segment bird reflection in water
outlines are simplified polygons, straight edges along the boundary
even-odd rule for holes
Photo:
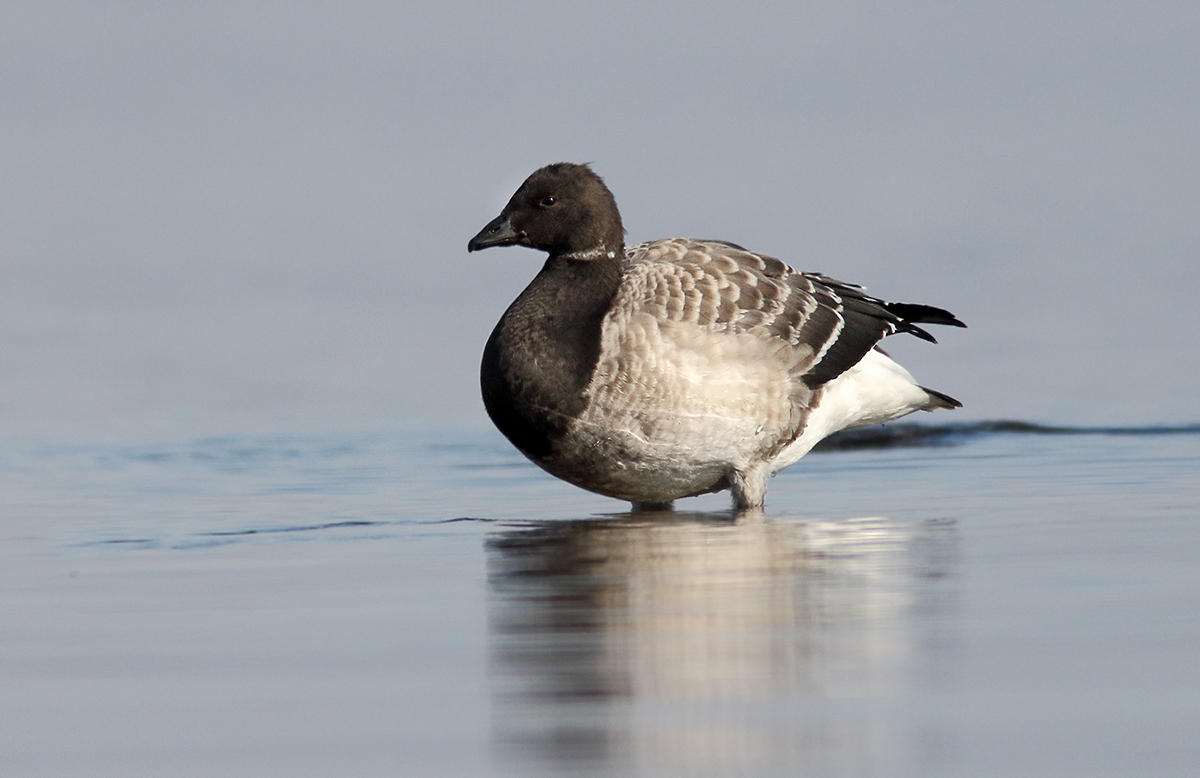
[[[890,771],[910,760],[911,740],[895,708],[915,683],[948,621],[941,615],[953,600],[954,524],[946,521],[907,523],[881,518],[828,521],[668,512],[627,514],[601,519],[516,524],[487,541],[496,738],[499,756],[526,774],[602,771],[617,774],[683,771],[697,775],[797,767]]]

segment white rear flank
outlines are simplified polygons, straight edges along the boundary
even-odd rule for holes
[[[904,368],[878,349],[872,349],[854,366],[822,387],[819,403],[808,415],[806,427],[800,437],[784,449],[772,463],[772,470],[777,471],[799,460],[821,440],[836,432],[846,428],[879,424],[896,419],[918,410],[929,410],[948,406],[916,383],[912,375]]]

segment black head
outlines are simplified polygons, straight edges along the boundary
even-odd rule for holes
[[[580,258],[598,258],[609,255],[619,256],[623,249],[624,232],[615,200],[601,178],[585,164],[557,163],[541,168],[530,175],[515,193],[499,215],[480,231],[468,244],[468,251],[474,251],[493,246],[521,245],[546,251],[555,256],[565,255]]]

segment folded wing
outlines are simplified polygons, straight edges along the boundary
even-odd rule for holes
[[[819,274],[796,271],[777,258],[757,254],[726,242],[672,239],[632,246],[627,252],[629,271],[614,306],[646,313],[661,321],[689,322],[708,330],[751,334],[793,348],[792,375],[814,390],[852,367],[885,336],[905,331],[934,343],[934,339],[920,324],[964,325],[946,310],[924,305],[887,302],[867,295],[860,287]]]

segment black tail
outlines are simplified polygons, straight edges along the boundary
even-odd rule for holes
[[[964,323],[947,310],[928,305],[904,303],[894,303],[888,302],[883,305],[889,312],[899,317],[902,321],[898,327],[897,331],[910,333],[922,339],[935,343],[936,339],[917,324],[935,324],[962,327],[967,327]]]
[[[944,393],[921,386],[920,388],[924,390],[930,397],[930,406],[924,410],[933,410],[937,408],[953,409],[962,407],[962,403],[956,399]]]

